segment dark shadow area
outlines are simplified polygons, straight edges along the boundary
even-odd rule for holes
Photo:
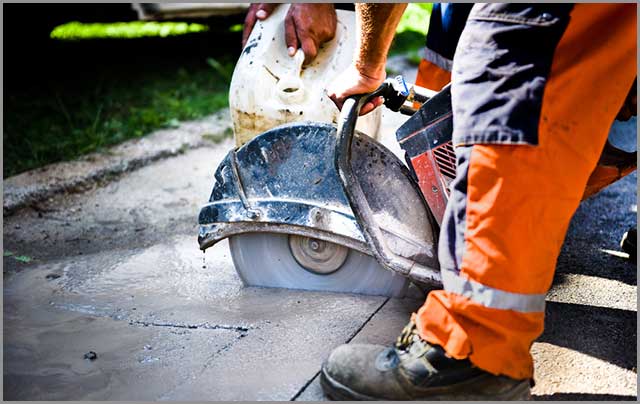
[[[208,115],[227,105],[228,84],[233,67],[241,51],[241,32],[233,32],[230,27],[243,21],[243,14],[202,19],[177,19],[172,21],[199,23],[208,27],[208,31],[174,36],[161,37],[58,40],[49,38],[51,31],[58,25],[74,21],[86,23],[127,22],[138,21],[130,3],[117,4],[5,4],[3,21],[4,43],[4,178],[54,162],[69,160],[148,133],[154,130]]]
[[[577,393],[556,393],[548,395],[535,395],[531,398],[536,401],[607,401],[634,401],[638,398],[635,396],[631,396],[608,394],[599,394]]]
[[[610,186],[591,198],[581,203],[572,220],[561,252],[557,264],[556,274],[577,274],[595,276],[619,281],[631,285],[637,285],[637,266],[626,259],[608,254],[602,250],[620,251],[620,241],[625,231],[632,227],[637,227],[636,213],[631,211],[631,207],[637,203],[636,192],[637,174],[633,173],[627,177]]]
[[[64,23],[74,21],[87,22],[115,22],[138,21],[137,15],[129,3],[111,4],[5,4],[4,9],[3,31],[4,35],[5,78],[12,77],[5,81],[5,89],[17,89],[41,83],[94,75],[96,69],[119,67],[134,68],[137,64],[151,66],[162,64],[174,64],[185,60],[202,60],[207,56],[232,55],[237,57],[241,50],[241,32],[229,32],[229,26],[243,22],[244,15],[223,16],[189,20],[181,19],[175,21],[191,21],[210,26],[207,32],[162,38],[156,37],[133,39],[107,39],[68,41],[53,40],[49,36],[53,28]]]
[[[612,255],[600,250],[602,248],[618,251],[620,250],[619,246],[614,245],[615,239],[600,241],[598,236],[591,239],[585,240],[590,234],[582,235],[568,234],[556,267],[556,279],[554,279],[554,283],[558,281],[558,274],[578,274],[599,277],[619,281],[629,285],[637,285],[637,266],[628,260],[617,256]],[[619,226],[619,239],[628,228],[624,226]]]
[[[545,331],[538,341],[544,342],[574,350],[605,361],[626,369],[631,369],[637,366],[637,312],[633,311],[585,305],[551,302],[547,302],[545,322]]]

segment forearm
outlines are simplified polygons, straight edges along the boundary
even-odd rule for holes
[[[377,79],[379,75],[384,75],[387,54],[394,36],[396,28],[407,5],[403,4],[363,3],[356,3],[356,33],[358,40],[355,56],[355,66],[360,73],[366,76],[370,76]]]

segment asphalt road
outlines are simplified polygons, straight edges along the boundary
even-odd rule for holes
[[[62,195],[4,218],[4,250],[15,254],[4,258],[4,400],[146,400],[169,399],[192,400],[324,400],[316,378],[323,360],[334,347],[345,342],[391,343],[423,298],[415,289],[407,299],[392,299],[369,296],[243,287],[233,268],[226,243],[220,243],[203,255],[197,248],[197,213],[211,191],[214,169],[233,143],[229,140],[215,146],[206,146],[157,162],[80,194]],[[572,222],[558,264],[554,284],[548,296],[546,330],[532,348],[536,364],[535,399],[635,399],[637,394],[637,279],[636,266],[613,254],[624,231],[637,223],[637,177],[635,173],[581,204]],[[635,119],[611,132],[616,143],[635,150],[636,138],[624,140],[623,135],[635,132]],[[93,360],[83,358],[92,350],[98,356]],[[16,256],[30,257],[30,262],[19,261]]]

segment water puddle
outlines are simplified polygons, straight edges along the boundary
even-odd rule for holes
[[[84,256],[81,260],[69,263],[64,269],[65,276],[62,284],[66,290],[96,296],[108,295],[119,296],[123,299],[143,297],[158,297],[163,296],[186,299],[210,299],[237,293],[242,286],[233,266],[226,241],[221,242],[209,250],[209,257],[201,255],[196,241],[191,237],[178,237],[169,242],[155,245],[145,249],[124,252],[119,256],[112,251],[107,254],[98,254],[91,256]]]

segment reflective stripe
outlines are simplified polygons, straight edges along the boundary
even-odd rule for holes
[[[543,312],[545,308],[545,294],[524,294],[508,292],[486,286],[480,283],[461,276],[456,272],[451,270],[442,269],[442,279],[445,290],[468,298],[475,302],[487,307],[497,309],[510,310],[527,313],[532,312]]]
[[[423,58],[428,61],[434,64],[444,70],[451,72],[452,70],[452,66],[453,62],[449,59],[434,51],[426,47],[423,50]]]

